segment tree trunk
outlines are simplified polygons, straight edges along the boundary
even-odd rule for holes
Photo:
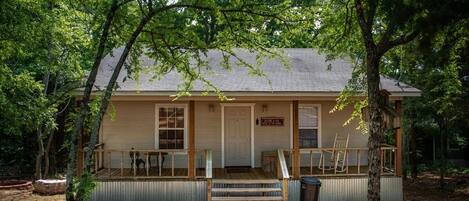
[[[448,130],[447,125],[447,121],[444,119],[443,119],[440,126],[440,144],[441,148],[440,155],[440,177],[439,182],[440,188],[444,189],[445,187],[445,180],[447,164],[447,134]]]
[[[415,180],[416,178],[417,180],[417,172],[418,174],[417,167],[417,145],[416,138],[414,116],[411,114],[409,133],[410,141],[410,153],[411,171],[411,178]]]
[[[42,158],[44,155],[44,148],[42,138],[42,127],[39,127],[37,131],[37,136],[38,152],[36,156],[35,167],[35,179],[42,179]]]
[[[92,160],[92,156],[94,152],[100,126],[104,115],[107,110],[109,103],[110,98],[118,77],[123,66],[130,52],[133,45],[145,26],[150,20],[154,15],[154,13],[149,13],[148,15],[143,17],[131,36],[128,40],[116,66],[106,88],[105,93],[101,101],[100,105],[100,109],[98,115],[95,120],[94,120],[89,142],[86,150],[85,161],[85,171],[89,173],[91,170]],[[79,193],[77,196],[77,200],[83,200],[83,195]],[[79,186],[83,185],[81,182]]]
[[[368,173],[369,177],[368,186],[368,201],[380,201],[380,188],[381,166],[381,144],[383,137],[384,129],[382,113],[381,108],[379,104],[380,95],[379,94],[379,85],[380,81],[379,72],[379,64],[380,56],[376,54],[376,52],[372,50],[367,51],[366,65],[367,71],[368,94],[369,116],[369,132],[368,147],[369,151],[368,153],[369,169]]]
[[[94,62],[89,75],[88,75],[82,100],[82,106],[79,114],[75,122],[75,126],[72,132],[71,139],[71,145],[68,156],[67,168],[66,181],[66,200],[71,201],[75,200],[73,192],[73,179],[75,171],[76,159],[76,145],[77,137],[80,133],[83,127],[85,119],[89,111],[89,103],[91,94],[93,87],[105,49],[106,43],[108,39],[109,33],[110,28],[115,15],[118,8],[117,0],[113,0],[112,4],[109,11],[108,11],[106,19],[102,29],[102,33],[100,39]]]
[[[54,137],[54,131],[50,131],[48,142],[46,148],[44,152],[44,158],[45,162],[44,173],[44,178],[47,178],[49,176],[50,162],[50,152],[52,145]]]

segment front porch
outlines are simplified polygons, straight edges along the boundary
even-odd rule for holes
[[[106,120],[103,127],[100,143],[96,148],[94,156],[94,174],[98,181],[105,183],[111,182],[122,183],[135,182],[155,185],[173,191],[178,182],[188,186],[204,184],[205,200],[224,200],[228,199],[249,200],[296,200],[299,195],[299,181],[301,177],[314,176],[325,182],[335,181],[329,184],[327,195],[331,194],[337,186],[346,183],[351,184],[342,188],[354,188],[353,181],[364,182],[362,187],[366,188],[368,168],[366,141],[367,137],[359,133],[350,126],[340,126],[349,116],[345,113],[331,115],[327,112],[335,105],[333,101],[314,102],[308,101],[286,101],[253,103],[223,104],[208,101],[204,102],[189,101],[185,103],[172,104],[166,103],[138,103],[142,108],[136,107],[137,103],[114,103],[117,110],[125,113],[117,116],[117,120]],[[391,178],[391,185],[400,185],[394,181],[400,179],[401,134],[399,127],[395,131],[395,139],[397,146],[383,144],[380,151],[382,176]],[[78,161],[82,161],[83,156],[79,156]],[[396,190],[402,186],[394,186]]]

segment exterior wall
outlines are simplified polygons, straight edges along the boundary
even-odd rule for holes
[[[344,137],[349,133],[349,147],[361,147],[359,148],[367,147],[368,135],[364,134],[360,131],[356,129],[358,126],[358,122],[356,119],[347,125],[343,125],[350,117],[353,111],[353,107],[350,106],[341,111],[337,111],[333,113],[330,113],[336,103],[335,101],[302,101],[298,104],[317,104],[321,105],[321,116],[320,120],[321,128],[321,135],[322,147],[327,148],[332,148],[334,144],[334,140],[336,133]],[[309,165],[310,157],[308,153],[302,153],[300,160],[302,166]],[[349,165],[356,165],[357,161],[357,153],[352,151],[349,155]],[[367,153],[363,152],[360,153],[361,159],[360,158],[361,165],[367,165]],[[319,163],[320,154],[313,154],[313,164],[316,165]],[[325,156],[329,158],[329,155]],[[326,163],[327,166],[327,160]]]
[[[364,177],[356,177],[352,178],[320,178],[321,184],[319,196],[319,201],[360,201],[367,200],[367,196],[368,186],[367,187],[368,178]],[[403,186],[401,177],[382,177],[381,180],[381,193],[380,191],[381,200],[386,201],[403,201]],[[289,180],[289,201],[300,201],[300,194],[301,184],[299,180]]]
[[[261,166],[261,156],[263,151],[273,151],[279,149],[283,149],[290,148],[290,135],[291,131],[290,106],[291,102],[257,102],[255,106],[255,119],[259,119],[259,122],[261,117],[284,117],[284,126],[282,127],[275,126],[263,127],[259,125],[255,125],[254,132],[255,166]],[[262,111],[262,105],[267,104],[267,111],[265,112]]]
[[[105,149],[129,149],[133,147],[137,149],[154,149],[155,145],[155,105],[157,101],[112,101],[115,115],[106,115],[102,127],[102,134],[100,137],[100,142],[104,143]],[[252,101],[249,103],[255,103],[254,126],[254,148],[255,166],[261,166],[261,155],[262,151],[271,151],[282,148],[287,149],[291,147],[291,101]],[[195,101],[195,145],[197,150],[210,149],[213,151],[213,168],[221,167],[221,107],[218,101]],[[332,147],[336,132],[342,135],[350,134],[350,142],[349,147],[366,147],[367,137],[356,130],[357,122],[353,122],[351,125],[343,126],[343,123],[349,118],[352,111],[351,106],[342,111],[331,114],[329,112],[335,104],[335,101],[300,101],[300,104],[319,104],[321,108],[320,128],[322,147]],[[280,127],[264,127],[255,124],[255,120],[261,117],[284,117],[284,126]],[[120,154],[112,155],[112,167],[116,168],[120,167]],[[178,155],[177,166],[185,167],[187,163],[187,157]],[[124,167],[130,167],[130,158],[127,153],[124,157]],[[309,164],[309,155],[303,153],[302,160],[302,164]],[[201,157],[196,162],[196,166],[202,167],[204,163]],[[366,165],[366,153],[362,153],[362,163]],[[351,153],[351,159],[350,163],[354,165],[354,153]],[[314,154],[314,160],[319,159],[319,154]],[[267,105],[267,111],[263,112],[263,105]],[[213,110],[209,111],[209,105],[213,105]],[[104,163],[107,167],[107,158],[105,157]],[[171,103],[169,102],[164,102],[158,101],[160,103]],[[113,120],[109,116],[114,116]]]

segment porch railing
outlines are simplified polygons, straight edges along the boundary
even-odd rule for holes
[[[282,192],[283,200],[288,200],[288,189],[289,191],[288,185],[288,181],[290,177],[289,175],[288,168],[284,154],[284,150],[279,149],[277,152],[277,175],[280,180],[282,180]]]
[[[94,155],[95,173],[98,179],[127,178],[189,178],[189,161],[188,150],[184,149],[107,149],[97,148]],[[195,161],[199,157],[204,159],[205,161],[204,175],[197,175],[198,178],[212,178],[212,154],[211,150],[196,150],[196,154]],[[151,161],[156,158],[156,164]]]
[[[300,148],[300,176],[366,176],[368,167],[368,148]],[[382,145],[380,152],[381,164],[381,171],[382,175],[396,175],[397,155],[397,147],[389,145]],[[290,158],[289,170],[291,170],[293,162],[292,150],[288,150]]]

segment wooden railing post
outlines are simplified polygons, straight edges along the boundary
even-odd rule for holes
[[[292,119],[293,127],[293,140],[292,159],[292,169],[293,177],[295,178],[299,178],[300,176],[300,156],[299,137],[299,118],[298,105],[298,101],[296,100],[294,101],[293,102],[293,121]]]
[[[195,105],[193,100],[192,99],[189,103],[189,126],[188,149],[188,176],[191,179],[195,179]]]
[[[402,115],[401,100],[396,100],[395,103],[395,109],[399,116],[400,117],[396,119],[401,122],[398,123],[399,127],[395,129],[395,133],[396,149],[396,168],[395,173],[396,171],[396,176],[402,176],[402,135],[401,131],[402,123]]]
[[[212,162],[212,151],[210,150],[205,150],[205,157],[206,161],[205,168],[205,173],[206,173],[205,177],[207,180],[207,200],[210,201],[212,200]]]
[[[212,179],[207,179],[207,201],[212,201]]]

